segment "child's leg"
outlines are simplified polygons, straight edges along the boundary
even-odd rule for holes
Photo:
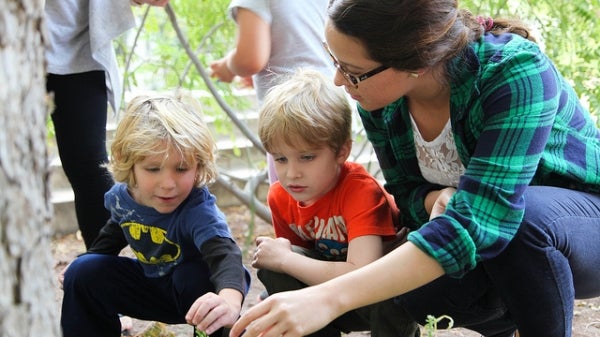
[[[210,280],[210,272],[208,267],[203,261],[190,261],[181,264],[174,270],[172,278],[173,282],[173,287],[172,291],[175,296],[175,300],[177,304],[177,309],[181,316],[184,317],[193,303],[201,296],[209,292],[215,292],[214,286]],[[210,335],[212,337],[224,337],[228,336],[229,329],[225,328],[221,328]],[[249,283],[249,274],[248,281]]]
[[[145,320],[157,320],[169,323],[184,323],[184,317],[177,308],[171,277],[153,278],[145,277],[142,268],[136,260],[124,257],[96,254],[88,254],[78,257],[66,270],[63,288],[64,292],[61,321],[64,337],[86,336],[95,337],[101,337],[120,336],[120,323],[118,314],[123,314]]]
[[[368,321],[368,317],[364,316],[359,316],[356,312],[352,311],[341,316],[336,319],[326,327],[312,334],[308,335],[310,337],[328,337],[339,336],[341,331],[347,332],[352,331],[364,331],[369,330]],[[307,285],[287,274],[275,272],[261,268],[257,273],[258,278],[265,286],[269,294],[305,288]],[[318,256],[311,251],[297,246],[293,246],[293,252],[313,258]]]
[[[275,272],[267,269],[259,269],[257,272],[257,276],[263,284],[269,294],[273,294],[286,291],[301,289],[307,287],[307,285],[287,274]],[[292,252],[309,257],[314,259],[318,259],[318,254],[308,249],[298,246],[292,245]]]
[[[62,306],[61,323],[64,337],[77,336],[120,336],[120,327],[118,302],[129,300],[124,298],[128,290],[134,288],[143,274],[140,267],[132,259],[107,255],[87,254],[79,257],[70,264],[66,272],[63,286],[64,294]]]
[[[265,286],[269,295],[285,291],[301,289],[307,287],[307,285],[292,277],[286,274],[263,269],[259,269],[257,273],[258,278]],[[308,337],[331,337],[340,336],[340,329],[333,327],[332,323],[324,328],[312,334],[308,335]]]
[[[257,276],[264,285],[269,295],[281,292],[301,289],[307,287],[307,285],[296,279],[287,274],[275,272],[270,270],[264,269],[259,269],[257,272]]]
[[[196,299],[209,292],[214,292],[215,290],[214,286],[210,281],[210,272],[207,265],[200,261],[191,261],[180,264],[173,272],[172,279],[173,287],[172,291],[175,296],[175,300],[177,304],[177,309],[183,318]]]

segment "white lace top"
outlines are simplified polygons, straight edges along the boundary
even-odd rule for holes
[[[449,119],[440,134],[433,140],[429,142],[423,139],[415,122],[411,115],[411,119],[418,163],[423,176],[427,181],[444,186],[453,187],[457,187],[460,176],[464,173],[465,169],[458,155],[453,135],[451,131],[451,124]]]

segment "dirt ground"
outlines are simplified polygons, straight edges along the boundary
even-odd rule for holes
[[[222,209],[226,215],[235,238],[243,251],[246,265],[250,266],[250,256],[254,246],[254,237],[261,235],[272,235],[272,228],[269,224],[257,218],[253,218],[247,208],[241,206]],[[573,324],[573,337],[600,337],[600,298],[585,300],[577,300],[575,304],[575,312]],[[76,233],[54,238],[52,244],[52,250],[55,260],[55,269],[57,274],[72,260],[85,249],[80,237]],[[244,310],[256,304],[258,295],[264,288],[256,276],[255,270],[250,267],[253,279],[251,288],[244,305]],[[187,337],[192,336],[192,328],[187,325],[170,325],[165,328],[165,334],[152,336],[156,337]],[[437,337],[454,337],[458,336],[469,337],[476,337],[480,335],[466,329],[456,328],[451,330],[439,331]],[[144,321],[134,320],[134,326],[131,332],[132,335],[141,337],[143,332],[153,323]],[[371,335],[367,332],[353,332],[346,337],[367,337]],[[56,292],[57,307],[60,311],[60,303],[62,296],[62,292],[57,285]]]

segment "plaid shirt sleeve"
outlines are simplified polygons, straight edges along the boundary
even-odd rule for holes
[[[424,181],[419,171],[406,104],[402,99],[376,112],[359,111],[369,138],[378,156],[386,182],[386,187],[395,197],[404,219],[410,227],[419,229],[410,233],[409,240],[438,261],[449,275],[459,277],[475,267],[478,262],[498,255],[514,236],[522,220],[525,204],[523,193],[530,184],[551,184],[547,178],[552,176],[570,186],[580,187],[589,185],[600,186],[597,174],[600,150],[598,130],[580,104],[574,92],[535,44],[510,34],[496,36],[488,34],[469,48],[451,85],[451,111],[452,127],[459,154],[466,170],[460,180],[457,192],[450,201],[444,214],[430,221],[423,205],[425,195],[431,190],[442,188]],[[566,172],[568,167],[573,167],[566,154],[577,150],[584,158],[586,146],[593,147],[592,158],[576,172]],[[568,138],[570,132],[581,142],[565,145],[556,139]],[[578,129],[564,127],[583,117],[585,127]],[[561,152],[551,147],[553,143],[560,144]]]

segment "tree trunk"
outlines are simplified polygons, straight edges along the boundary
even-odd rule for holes
[[[50,246],[51,231],[50,224],[51,205],[49,201],[48,174],[48,160],[46,144],[46,133],[47,107],[45,101],[44,37],[43,32],[43,1],[33,0],[0,0],[0,89],[0,335],[4,337],[44,336],[54,337],[60,335],[58,324],[56,298],[57,285],[54,279],[53,262]]]

